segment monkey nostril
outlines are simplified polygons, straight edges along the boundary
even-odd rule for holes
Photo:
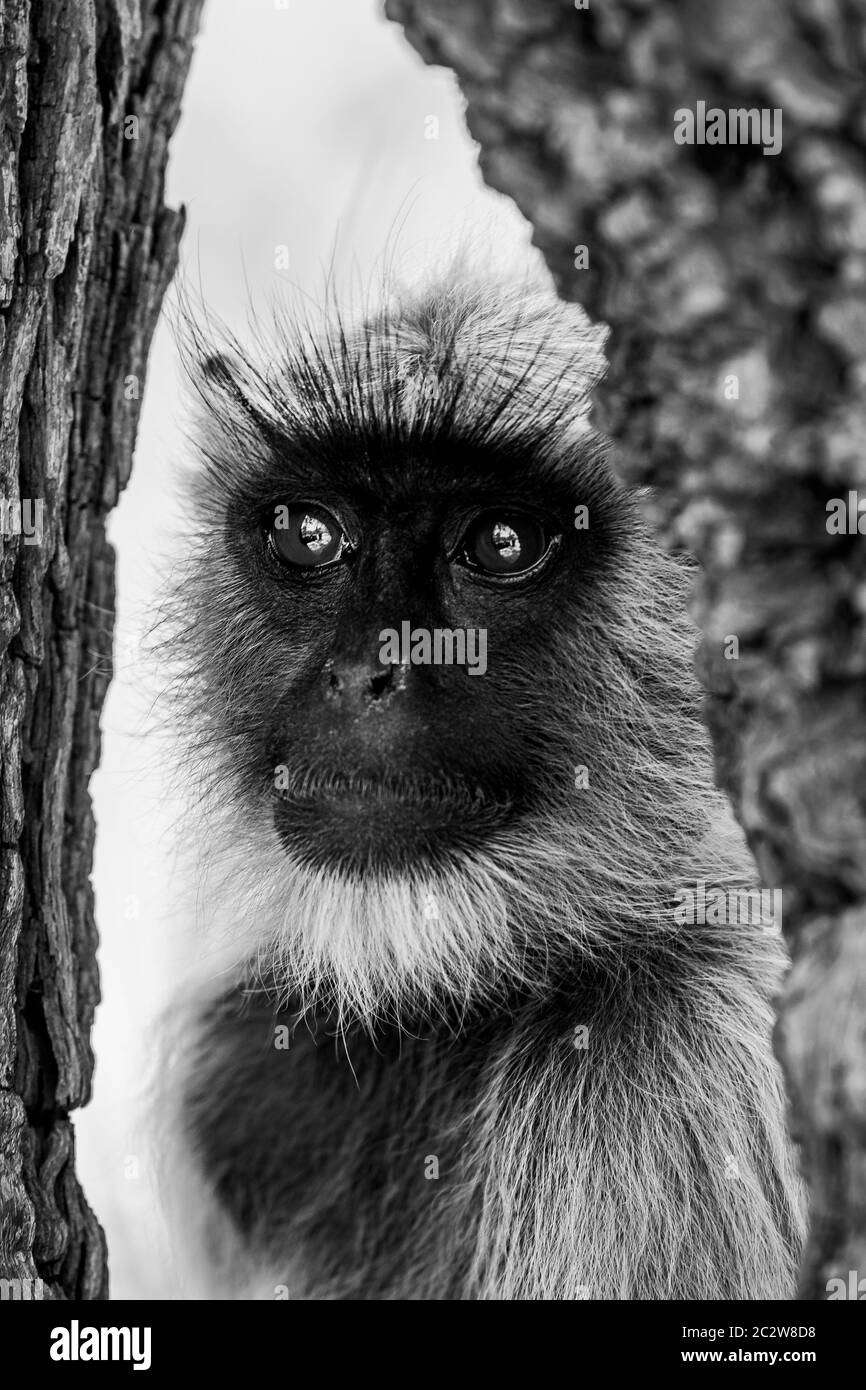
[[[326,680],[322,687],[325,699],[341,705],[360,707],[384,699],[395,685],[393,666],[384,667],[372,664],[368,666],[361,663],[337,669],[326,669]]]
[[[372,698],[377,699],[381,697],[393,684],[393,666],[388,666],[382,672],[370,677],[369,682],[369,691]]]

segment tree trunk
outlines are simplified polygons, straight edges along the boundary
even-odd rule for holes
[[[147,355],[162,297],[175,268],[183,215],[163,207],[164,172],[203,0],[0,0],[0,459],[5,507],[2,529],[0,738],[2,750],[2,874],[0,915],[0,1278],[20,1280],[21,1296],[97,1299],[107,1297],[106,1243],[75,1176],[71,1111],[89,1100],[93,1062],[89,1033],[99,993],[90,867],[95,831],[87,784],[100,756],[99,717],[111,670],[115,559],[105,536],[106,517],[129,477]]]
[[[781,1004],[777,1040],[812,1202],[812,1232],[802,1274],[801,1297],[826,1298],[828,1279],[866,1273],[866,549],[853,498],[853,531],[830,533],[827,504],[866,484],[866,0],[588,0],[387,0],[386,8],[427,61],[453,67],[467,100],[467,117],[488,183],[511,195],[528,218],[561,292],[613,326],[611,368],[598,408],[602,424],[616,440],[616,465],[626,480],[655,488],[651,512],[666,542],[691,548],[702,564],[695,602],[718,779],[731,797],[766,884],[783,890],[785,933],[795,961]],[[746,144],[676,143],[675,112],[711,108],[766,108],[768,139]],[[766,154],[774,122],[781,122],[782,151]]]

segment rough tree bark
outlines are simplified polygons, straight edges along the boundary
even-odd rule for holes
[[[29,543],[15,531],[15,508],[6,514],[0,566],[0,819],[0,1278],[23,1280],[26,1297],[42,1279],[46,1298],[101,1298],[108,1295],[103,1234],[76,1180],[71,1112],[89,1099],[92,1068],[90,1029],[98,995],[92,891],[89,876],[95,830],[87,786],[100,752],[99,716],[111,669],[115,559],[105,536],[105,519],[129,477],[148,348],[165,288],[174,271],[183,215],[163,207],[164,171],[203,0],[0,0],[0,467],[4,500],[43,502],[41,542]]]
[[[826,1299],[828,1279],[866,1273],[866,537],[828,534],[826,503],[866,484],[866,0],[587,0],[386,0],[386,9],[427,61],[452,67],[460,81],[486,181],[511,196],[529,219],[561,292],[612,325],[611,368],[598,413],[617,443],[617,465],[626,479],[656,488],[652,514],[667,542],[692,548],[703,567],[695,601],[719,782],[732,798],[766,884],[783,889],[785,932],[795,960],[780,1007],[777,1040],[812,1202],[812,1232],[801,1277],[800,1297]],[[759,145],[681,145],[674,142],[674,113],[702,101],[709,107],[782,110],[782,152],[766,156]]]

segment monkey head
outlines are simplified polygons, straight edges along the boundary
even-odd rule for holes
[[[250,927],[242,938],[289,985],[369,1016],[391,1009],[408,995],[476,997],[509,981],[538,982],[558,955],[605,951],[659,898],[634,886],[655,883],[682,851],[682,820],[699,733],[687,665],[689,645],[679,613],[681,574],[650,538],[588,420],[592,390],[604,372],[603,335],[578,308],[541,293],[448,285],[350,327],[336,314],[323,326],[281,324],[274,343],[253,358],[231,343],[217,354],[195,329],[191,375],[202,402],[197,462],[187,488],[191,533],[172,605],[186,756],[215,819],[221,862],[244,880]]]

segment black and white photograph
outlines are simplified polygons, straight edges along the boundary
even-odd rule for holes
[[[606,1365],[661,1374],[690,1362],[832,1363],[855,1352],[851,1323],[814,1304],[866,1300],[866,0],[0,0],[0,820],[0,1364],[6,1374],[91,1375],[90,1361],[156,1376],[228,1371],[221,1345],[259,1347],[258,1371],[276,1375],[309,1316],[292,1303],[504,1301],[604,1304],[566,1315]]]

